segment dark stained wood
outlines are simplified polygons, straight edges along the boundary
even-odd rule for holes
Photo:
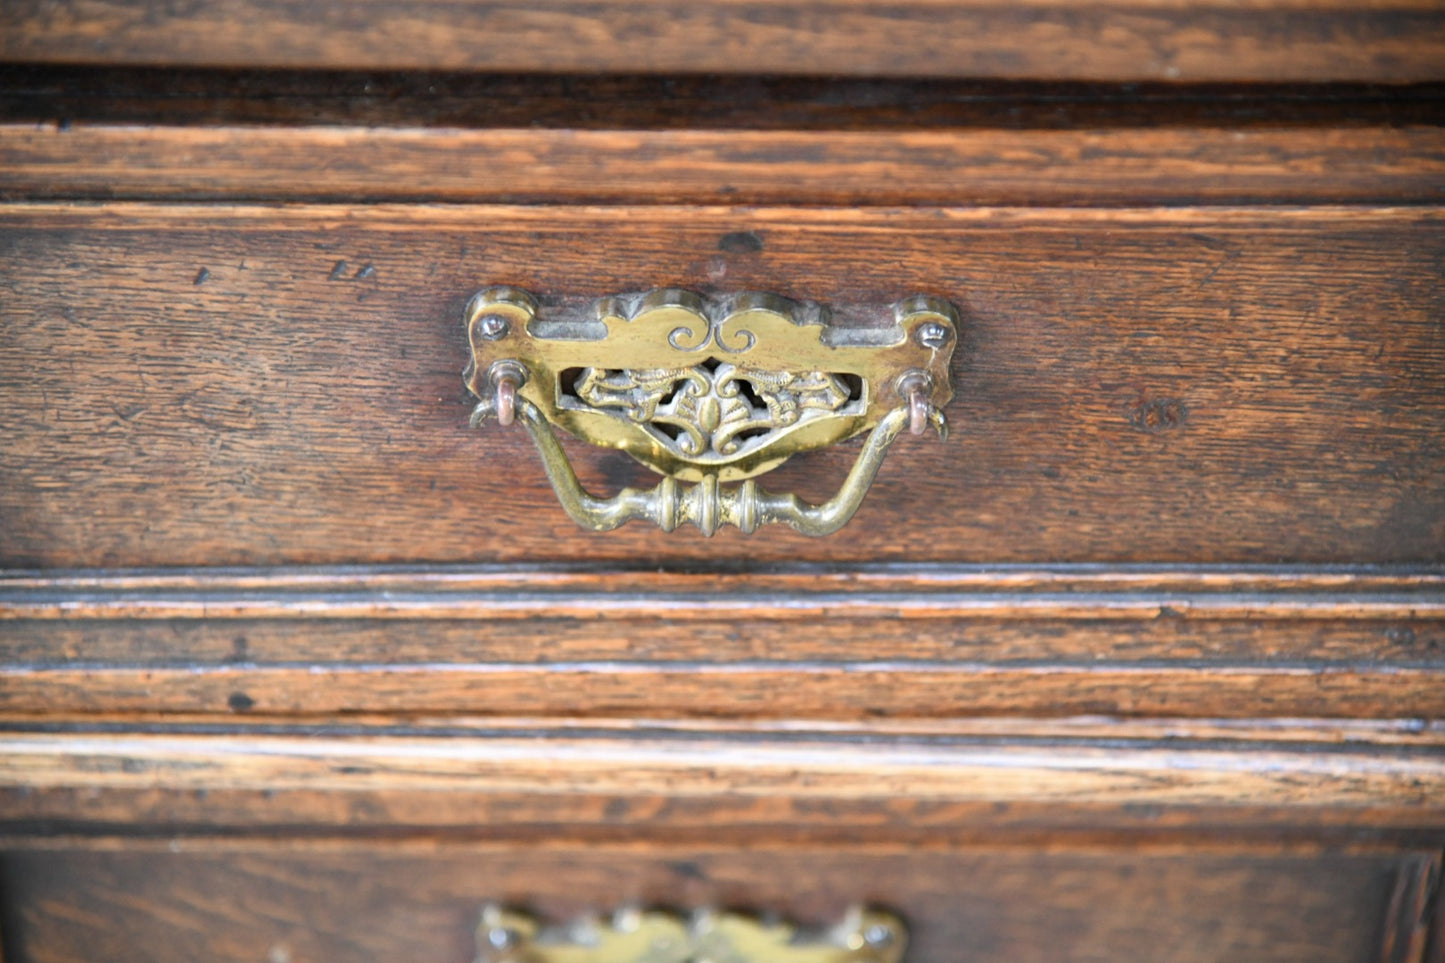
[[[679,621],[755,620],[812,621],[835,614],[857,619],[948,619],[1071,621],[1309,621],[1353,620],[1388,623],[1445,618],[1445,569],[1436,567],[1302,566],[1108,566],[786,565],[701,572],[562,566],[448,566],[0,572],[0,620],[197,619],[209,620],[328,619],[499,620],[532,619],[619,620],[662,614]]]
[[[129,840],[186,838],[275,839],[296,845],[360,838],[398,840],[426,847],[493,839],[528,846],[566,840],[579,844],[624,843],[639,846],[699,840],[738,848],[779,841],[853,847],[884,838],[921,847],[948,844],[1046,848],[1063,844],[1128,849],[1142,845],[1202,846],[1247,842],[1301,846],[1440,846],[1441,820],[1383,803],[1363,809],[1226,803],[1168,806],[1136,802],[942,801],[934,799],[798,799],[784,794],[765,797],[597,795],[513,792],[443,793],[392,787],[351,793],[327,789],[185,789],[111,786],[104,789],[0,787],[4,851],[61,835],[112,846]]]
[[[710,574],[478,568],[24,575],[0,578],[0,706],[15,711],[293,712],[311,716],[335,712],[625,713],[787,717],[920,716],[998,712],[1211,715],[1433,716],[1439,712],[1445,663],[1445,573],[1359,569],[976,569],[863,567]]]
[[[1439,842],[1445,826],[1436,800],[1441,758],[1439,730],[1294,720],[1282,726],[1257,723],[1000,720],[897,725],[603,723],[574,720],[294,720],[241,717],[229,725],[200,717],[184,722],[120,718],[96,722],[53,717],[42,722],[5,719],[0,833],[283,835],[289,838],[377,833],[416,839],[609,840],[726,839],[740,845],[781,838],[851,844],[896,839],[936,845],[948,840],[1033,845],[1066,839],[1110,846],[1226,839]]]
[[[1384,932],[1379,958],[1382,963],[1428,963],[1426,956],[1427,944],[1435,910],[1434,901],[1441,874],[1441,853],[1421,853],[1405,861],[1401,867],[1386,912]]]
[[[709,569],[787,562],[1434,562],[1445,552],[1445,362],[1442,222],[1436,209],[1307,209],[813,211],[727,208],[258,207],[36,204],[4,208],[3,310],[0,517],[5,565],[42,567],[448,561],[609,563]],[[523,432],[467,429],[461,308],[475,289],[497,281],[576,298],[671,284],[710,290],[768,290],[834,304],[845,321],[874,323],[882,306],[916,290],[953,298],[965,311],[950,442],[912,438],[899,444],[844,537],[812,540],[783,529],[705,539],[690,530],[668,535],[636,525],[602,536],[583,534],[560,510]],[[817,498],[831,493],[857,453],[851,444],[795,460],[766,479],[767,487]],[[589,485],[652,484],[624,455],[572,445],[573,456]],[[718,250],[722,236],[754,231],[763,250],[739,254]],[[1160,428],[1139,412],[1164,399],[1181,415]]]
[[[1404,854],[1283,853],[1264,848],[1219,853],[1170,850],[1114,853],[1084,850],[1037,852],[992,849],[928,850],[876,847],[856,852],[790,847],[729,851],[707,846],[665,846],[646,853],[622,847],[544,848],[471,847],[432,853],[382,847],[287,853],[264,847],[214,852],[179,844],[177,850],[89,851],[60,847],[9,854],[0,865],[0,878],[13,903],[5,921],[17,963],[106,960],[329,961],[420,960],[461,963],[472,958],[472,934],[480,907],[487,900],[519,901],[533,911],[559,921],[627,902],[684,910],[706,905],[780,913],[812,926],[832,922],[855,901],[886,906],[906,917],[911,935],[909,961],[939,963],[963,958],[1014,963],[1142,959],[1171,963],[1228,959],[1365,963],[1376,959],[1378,930]]]
[[[1441,590],[1324,593],[1147,591],[1136,594],[961,590],[938,585],[913,589],[881,583],[846,591],[847,576],[770,579],[733,575],[697,575],[658,579],[662,586],[639,588],[644,575],[609,574],[564,591],[547,585],[547,576],[517,570],[511,588],[400,590],[388,579],[342,591],[323,581],[304,592],[261,583],[250,588],[153,591],[19,589],[0,578],[0,650],[12,662],[51,663],[193,659],[203,662],[269,661],[286,654],[299,659],[370,659],[383,652],[389,659],[436,662],[480,651],[505,661],[613,659],[647,654],[716,661],[755,658],[922,658],[1001,662],[1081,658],[1243,660],[1265,655],[1291,662],[1421,662],[1443,647]]]
[[[221,719],[212,714],[119,713],[40,717],[22,714],[0,714],[0,730],[20,733],[198,734],[246,736],[250,734],[291,735],[324,734],[335,736],[397,735],[422,738],[471,737],[530,737],[540,733],[563,738],[578,733],[588,737],[641,735],[660,738],[739,739],[810,737],[847,740],[996,741],[1105,745],[1124,743],[1140,745],[1187,739],[1190,746],[1284,746],[1303,749],[1316,744],[1357,748],[1396,747],[1433,752],[1445,746],[1445,721],[1413,719],[1286,719],[1130,718],[1100,716],[1046,717],[958,717],[941,719],[771,720],[546,717],[360,713],[304,718],[250,712]]]
[[[294,125],[621,130],[709,129],[815,131],[866,130],[903,131],[966,127],[996,129],[1062,129],[1160,127],[1258,128],[1439,126],[1445,119],[1445,84],[1122,84],[750,75],[587,75],[348,71],[303,71],[90,67],[0,63],[0,121],[183,126]]]
[[[1388,0],[1372,3],[1323,0],[1216,0],[1206,5],[1167,0],[1139,3],[1036,0],[1022,4],[985,0],[917,0],[883,5],[869,0],[822,0],[782,5],[751,0],[690,4],[673,0],[391,3],[386,0],[338,0],[300,5],[264,0],[177,6],[156,0],[13,0],[0,11],[0,59],[38,62],[377,69],[595,72],[764,73],[1194,81],[1420,81],[1445,77],[1445,18],[1430,0]]]
[[[1445,60],[1445,11],[1436,0],[903,0],[527,2],[25,0],[0,5],[0,922],[7,960],[468,961],[478,906],[492,898],[558,918],[629,904],[756,909],[824,923],[859,901],[901,912],[915,933],[910,960],[1445,961],[1440,877],[1445,831]],[[840,537],[579,531],[562,515],[521,432],[466,429],[461,308],[474,289],[502,281],[570,302],[655,286],[769,291],[828,302],[844,324],[880,324],[890,303],[915,291],[954,299],[964,312],[950,443],[902,441],[856,520]],[[796,460],[763,483],[816,500],[833,491],[857,444]],[[622,455],[567,442],[589,485],[604,491],[654,480]]]
[[[972,599],[969,610],[979,612],[1033,600],[1057,613],[1064,608],[1063,595],[1080,597],[1079,612],[1106,604],[1130,618],[1162,593],[1183,613],[1229,613],[1239,606],[1255,606],[1254,595],[1270,600],[1259,617],[1303,617],[1333,614],[1359,618],[1387,611],[1402,595],[1427,600],[1445,588],[1445,567],[1358,565],[1017,565],[857,564],[751,564],[729,569],[655,570],[651,568],[554,563],[522,566],[435,565],[163,569],[6,570],[0,573],[0,612],[6,617],[50,618],[44,608],[60,596],[67,596],[66,617],[81,616],[80,602],[150,606],[168,598],[231,598],[231,614],[271,612],[286,594],[300,593],[340,600],[362,593],[387,593],[394,598],[425,596],[442,604],[449,598],[465,601],[469,595],[539,589],[556,595],[599,590],[619,595],[611,604],[624,606],[635,593],[708,593],[725,597],[728,591],[811,596],[833,592],[863,597],[876,592],[927,594]],[[386,614],[379,605],[366,611],[372,617]]]
[[[1445,714],[1445,670],[1437,663],[1424,666],[1120,664],[1116,663],[983,666],[936,661],[791,662],[766,660],[715,664],[662,660],[632,660],[621,662],[514,663],[483,661],[437,665],[394,663],[182,666],[66,665],[0,668],[0,709],[15,712],[264,712],[303,715],[370,711],[503,714],[660,715],[846,719],[871,716],[933,717],[966,714],[1079,714],[1363,717],[1367,718],[1432,717]]]
[[[0,124],[0,198],[121,198],[442,201],[556,200],[641,203],[939,204],[1438,203],[1445,195],[1445,129],[1436,125],[1220,128],[1184,126],[1065,129],[782,130],[650,129],[641,130],[372,128],[366,127],[127,126],[79,123]]]
[[[1427,916],[1424,952],[1422,957],[1423,963],[1441,963],[1445,958],[1445,885],[1442,885],[1442,871],[1438,870],[1433,882],[1433,891],[1425,894],[1425,911]],[[1441,863],[1445,863],[1444,856]]]
[[[1265,726],[1239,726],[1230,737],[1202,738],[1182,719],[1165,738],[1121,724],[1111,737],[1061,734],[1024,719],[996,726],[993,734],[858,727],[850,731],[802,726],[686,728],[660,723],[588,729],[533,720],[530,727],[313,723],[88,723],[56,717],[39,724],[7,719],[0,744],[0,831],[105,834],[297,832],[340,834],[374,831],[494,838],[531,831],[634,837],[655,834],[810,835],[838,839],[945,838],[993,831],[1065,834],[1127,828],[1149,832],[1269,829],[1374,838],[1375,832],[1411,830],[1437,840],[1445,833],[1445,755],[1430,732],[1414,740],[1375,741],[1357,730],[1349,743],[1298,742]]]

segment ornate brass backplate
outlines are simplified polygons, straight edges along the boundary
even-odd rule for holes
[[[906,933],[900,921],[890,914],[868,910],[851,910],[839,924],[824,932],[805,934],[791,925],[732,914],[699,913],[687,918],[660,912],[622,911],[606,921],[587,919],[566,926],[544,927],[528,915],[488,905],[478,926],[476,963],[900,963],[906,946]]]
[[[942,437],[947,427],[940,409],[953,397],[948,367],[956,337],[957,312],[949,302],[918,294],[881,312],[880,324],[834,324],[823,306],[756,292],[713,299],[675,288],[603,298],[586,307],[545,308],[525,290],[493,286],[475,295],[465,313],[472,358],[464,377],[470,390],[482,399],[472,414],[474,426],[493,414],[505,425],[519,416],[532,435],[563,506],[584,527],[605,531],[632,518],[650,518],[666,530],[690,521],[710,535],[720,524],[735,524],[747,531],[774,520],[814,535],[834,531],[851,517],[893,441],[904,427],[921,434],[930,423]],[[871,429],[873,433],[842,491],[826,505],[813,506],[758,490],[750,481],[796,454],[830,445]],[[582,489],[547,425],[555,425],[590,443],[624,450],[666,478],[651,492],[624,491],[611,499],[596,499]],[[728,482],[744,482],[738,489],[719,489]]]

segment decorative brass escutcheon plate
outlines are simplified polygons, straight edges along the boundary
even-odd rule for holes
[[[947,424],[941,409],[953,396],[949,369],[959,315],[948,301],[917,294],[879,312],[874,324],[836,324],[823,306],[759,292],[711,299],[686,290],[666,289],[604,298],[586,305],[544,304],[518,288],[492,286],[473,297],[465,314],[472,359],[464,375],[468,388],[481,399],[471,416],[474,427],[493,415],[505,426],[519,418],[529,431],[564,510],[583,527],[602,532],[635,518],[650,519],[667,531],[689,521],[709,535],[727,523],[749,532],[768,522],[783,522],[808,535],[828,534],[842,527],[857,509],[889,448],[904,428],[921,435],[930,425],[944,438]],[[840,442],[865,431],[872,431],[839,494],[820,506],[763,491],[752,480],[797,454]],[[553,424],[592,444],[621,449],[665,477],[651,492],[626,489],[605,500],[585,492],[550,428]]]
[[[484,908],[477,930],[475,963],[752,963],[900,963],[906,946],[906,933],[901,921],[888,913],[854,908],[840,923],[823,933],[806,934],[783,922],[764,922],[737,914],[697,913],[688,918],[660,912],[620,911],[604,922],[589,918],[566,926],[544,927],[531,916],[492,905]]]

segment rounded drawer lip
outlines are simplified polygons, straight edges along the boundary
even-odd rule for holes
[[[10,196],[106,200],[121,197],[185,200],[371,203],[554,201],[558,202],[837,205],[1154,205],[1439,203],[1445,196],[1445,128],[1418,123],[1231,127],[1226,124],[1025,129],[972,128],[904,130],[562,129],[534,128],[474,129],[348,126],[185,126],[78,123],[0,123],[0,188]]]

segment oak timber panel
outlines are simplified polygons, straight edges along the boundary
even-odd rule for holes
[[[187,660],[198,666],[283,663],[384,664],[467,662],[482,658],[500,663],[594,662],[665,659],[721,663],[754,660],[932,660],[995,665],[1108,661],[1119,666],[1171,659],[1181,663],[1235,665],[1266,657],[1282,664],[1317,666],[1423,664],[1438,661],[1445,652],[1445,617],[1412,614],[1403,599],[1396,618],[1209,620],[1172,615],[1150,618],[1051,619],[1023,611],[1015,618],[947,614],[889,617],[848,613],[846,604],[834,608],[820,600],[813,622],[800,615],[781,618],[700,597],[678,601],[658,597],[650,614],[643,599],[629,617],[538,613],[529,618],[506,604],[478,604],[468,614],[423,614],[416,618],[152,618],[140,617],[17,619],[0,622],[0,659],[9,666],[160,665]],[[706,618],[677,610],[689,605],[723,607]]]
[[[259,843],[208,851],[205,843],[111,851],[45,847],[8,853],[0,861],[7,945],[15,963],[75,961],[248,961],[286,959],[294,963],[393,960],[464,963],[473,956],[472,934],[482,902],[500,899],[561,920],[629,903],[685,909],[708,905],[775,911],[814,926],[833,920],[854,902],[877,904],[903,914],[910,928],[912,963],[986,959],[1011,963],[1145,959],[1169,963],[1231,959],[1372,963],[1393,943],[1392,901],[1402,875],[1417,876],[1419,857],[1404,853],[1298,853],[1258,850],[1021,851],[1004,849],[925,850],[876,847],[856,852],[770,846],[732,853],[705,846],[666,846],[647,851],[616,847],[462,847],[431,852],[381,847],[282,852]]]
[[[0,729],[0,833],[10,836],[304,835],[470,839],[705,839],[737,845],[768,838],[828,840],[835,843],[1063,839],[1099,841],[1243,838],[1343,843],[1387,840],[1438,845],[1445,827],[1445,764],[1438,728],[1293,719],[1283,726],[1264,720],[1061,721],[1013,719],[897,723],[614,721],[567,719],[390,719],[372,716],[168,719],[158,714],[69,719],[57,711],[42,719],[10,716]]]
[[[1126,663],[1165,660],[1226,663],[1262,658],[1293,664],[1421,664],[1445,648],[1445,568],[1345,566],[865,566],[775,565],[721,572],[561,566],[439,566],[0,573],[0,660],[15,666],[279,663],[283,662],[440,663],[484,656],[499,663],[667,657],[684,661],[928,659],[1000,664],[1110,660]]]
[[[0,577],[0,707],[13,712],[296,714],[312,718],[338,712],[647,715],[838,719],[1022,712],[1043,715],[1090,713],[1173,716],[1434,718],[1445,712],[1445,573],[1365,568],[967,568],[862,566],[857,568],[779,568],[727,574],[486,567],[8,574]]]
[[[664,715],[785,718],[795,714],[833,720],[872,716],[934,717],[964,714],[1084,714],[1363,717],[1438,716],[1445,712],[1441,667],[1187,666],[1052,665],[991,667],[923,662],[910,665],[882,662],[817,664],[768,661],[700,666],[683,662],[649,662],[542,665],[476,662],[442,666],[415,665],[131,666],[28,667],[4,671],[4,708],[18,712],[238,712],[254,710],[302,715],[376,711],[505,714]]]
[[[1279,561],[1423,562],[1441,559],[1445,538],[1444,232],[1436,209],[812,211],[712,208],[299,207],[295,208],[120,205],[13,205],[3,209],[0,477],[1,563],[37,567],[412,561],[623,561],[636,566],[788,561]],[[476,288],[496,281],[578,298],[671,284],[713,291],[757,289],[819,300],[858,316],[916,290],[953,298],[965,311],[950,441],[904,440],[844,536],[812,541],[785,529],[705,539],[690,531],[666,535],[635,524],[603,536],[583,534],[561,512],[521,431],[467,430],[461,307]],[[821,497],[840,481],[857,448],[850,446],[797,459],[767,479],[767,487]],[[601,488],[652,482],[624,455],[571,446],[585,480]],[[750,231],[761,250],[736,253],[721,238]]]
[[[11,0],[0,15],[0,59],[23,61],[326,68],[591,72],[764,73],[1196,81],[1366,80],[1400,82],[1442,77],[1445,19],[1430,0],[1254,0],[1214,0],[1210,3],[1041,0],[1013,4],[990,0],[912,0],[887,4],[864,0],[816,0],[782,5],[755,0],[691,3],[674,0],[539,0],[501,3],[340,0],[299,5],[262,0],[179,6],[158,0]]]
[[[450,567],[0,574],[0,706],[13,712],[297,714],[314,719],[332,713],[575,713],[597,719],[620,714],[837,719],[1022,712],[1045,715],[1092,713],[1175,716],[1432,718],[1445,712],[1445,572],[1356,567],[1095,567],[783,566],[723,574],[537,567]]]
[[[433,129],[410,127],[126,126],[71,121],[0,125],[0,198],[76,198],[280,199],[320,201],[510,201],[523,199],[642,203],[932,204],[1377,203],[1439,202],[1445,195],[1445,128],[1424,125],[1207,127],[1185,126],[1068,129],[752,130]]]

